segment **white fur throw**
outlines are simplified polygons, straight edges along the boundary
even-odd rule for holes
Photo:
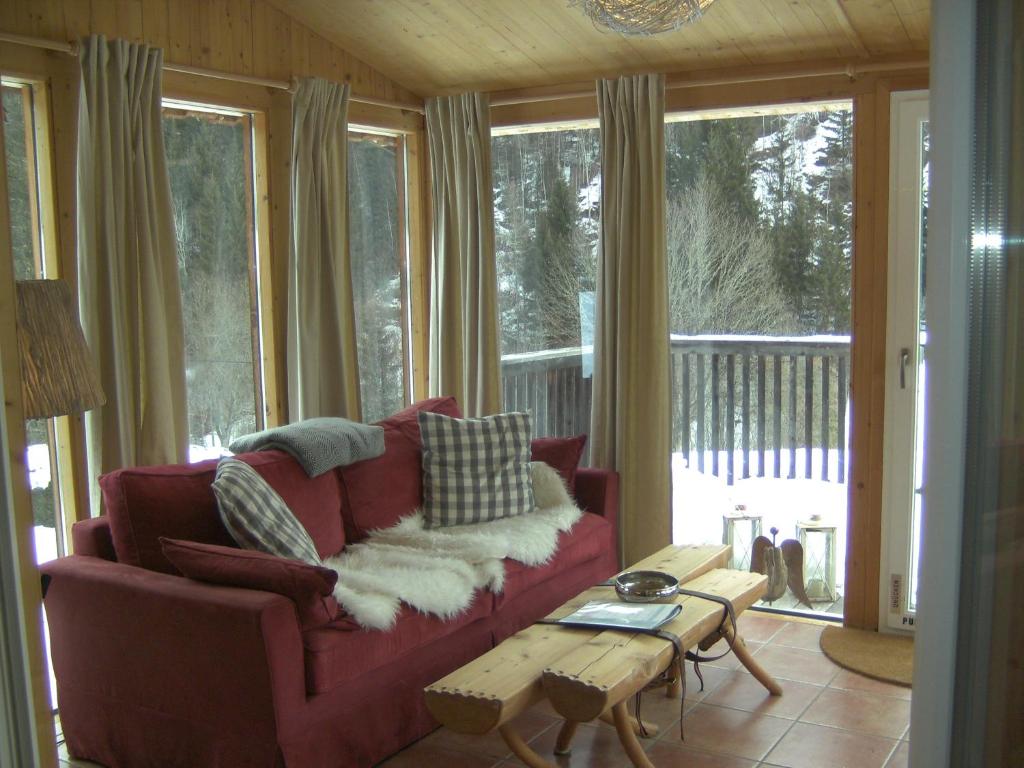
[[[336,571],[340,578],[333,594],[341,605],[363,628],[389,630],[394,624],[402,602],[423,613],[449,619],[463,612],[470,604],[478,587],[501,593],[504,580],[503,558],[512,558],[532,567],[544,564],[556,553],[558,532],[570,530],[582,515],[571,499],[559,474],[545,463],[533,462],[531,466],[536,509],[523,515],[467,525],[426,529],[419,509],[390,528],[373,531],[366,541],[348,546],[341,553],[324,561],[324,565]]]

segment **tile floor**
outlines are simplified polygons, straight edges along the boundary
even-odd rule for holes
[[[836,666],[819,651],[818,638],[824,626],[747,612],[739,620],[740,631],[763,666],[780,681],[784,696],[772,699],[731,656],[703,667],[703,692],[689,664],[684,719],[686,742],[679,741],[679,703],[656,691],[643,697],[642,718],[660,728],[657,738],[641,741],[657,768],[906,768],[911,690],[867,679]],[[574,740],[572,756],[553,756],[553,748],[560,722],[549,705],[540,705],[517,718],[516,726],[538,753],[562,768],[628,768],[629,764],[612,728],[603,724],[581,726]],[[460,735],[441,728],[381,764],[383,768],[513,768],[520,765],[496,733],[481,737]],[[60,738],[61,768],[84,768],[94,764],[69,759]]]

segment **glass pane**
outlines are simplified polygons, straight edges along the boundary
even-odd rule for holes
[[[10,209],[10,223],[16,280],[35,279],[38,275],[33,245],[34,202],[32,198],[33,180],[30,176],[35,174],[34,158],[30,157],[31,143],[26,141],[31,113],[26,114],[25,106],[26,94],[30,92],[28,88],[4,84],[2,88],[2,100],[4,120],[4,139],[7,168],[8,198]]]
[[[259,320],[256,300],[251,125],[249,116],[227,115],[165,108],[163,123],[174,212],[185,331],[190,447],[190,461],[227,454],[227,447],[235,437],[259,429],[263,425],[260,380],[255,362],[259,360]]]
[[[773,607],[841,614],[846,531],[852,186],[852,111],[848,108],[666,123],[667,239],[672,360],[674,541],[679,544],[732,543],[735,567],[750,568],[758,535],[778,544],[792,538],[802,549],[803,583],[793,582],[770,603]]]
[[[920,344],[918,358],[919,367],[915,413],[915,460],[914,495],[911,516],[909,595],[908,607],[910,612],[916,612],[921,535],[924,452],[925,399],[927,368],[926,351],[927,337],[925,305],[925,276],[926,270],[929,176],[929,122],[924,120],[921,124],[920,145],[921,169],[921,239],[919,252],[921,263],[920,307],[919,332]]]
[[[504,401],[505,409],[532,411],[535,435],[572,435],[589,431],[592,367],[594,294],[596,278],[596,250],[599,233],[600,171],[599,129],[593,128],[499,135],[492,140],[495,224]]]
[[[363,418],[366,422],[379,420],[402,408],[405,403],[404,328],[403,296],[404,222],[405,212],[399,204],[400,185],[404,188],[405,181],[401,172],[401,146],[399,138],[353,133],[349,140],[349,234]]]

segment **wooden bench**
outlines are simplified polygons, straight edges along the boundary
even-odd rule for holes
[[[539,623],[518,632],[487,653],[426,688],[426,706],[441,724],[463,734],[485,734],[497,728],[513,753],[531,768],[553,768],[552,764],[537,755],[508,723],[519,714],[547,696],[565,720],[555,751],[567,752],[578,723],[599,718],[613,722],[629,758],[638,766],[652,768],[637,739],[637,722],[627,714],[626,700],[664,672],[673,661],[673,644],[657,637],[619,632],[599,632]],[[726,569],[730,547],[667,547],[627,570],[661,570],[675,575],[686,588],[716,594],[732,600],[737,615],[765,594],[765,576]],[[723,621],[724,606],[704,599],[678,595],[683,611],[664,628],[681,637],[685,649],[717,641],[719,627],[732,639],[737,657],[773,695],[781,695],[781,689],[752,659],[732,626]],[[589,600],[615,600],[608,586],[588,589],[553,612],[548,618],[564,617]],[[668,695],[679,695],[678,686],[672,686]]]

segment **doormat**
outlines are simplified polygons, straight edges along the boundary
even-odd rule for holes
[[[871,678],[907,687],[912,685],[914,645],[912,637],[901,636],[848,628],[829,626],[820,634],[820,648],[829,658],[842,667]]]

